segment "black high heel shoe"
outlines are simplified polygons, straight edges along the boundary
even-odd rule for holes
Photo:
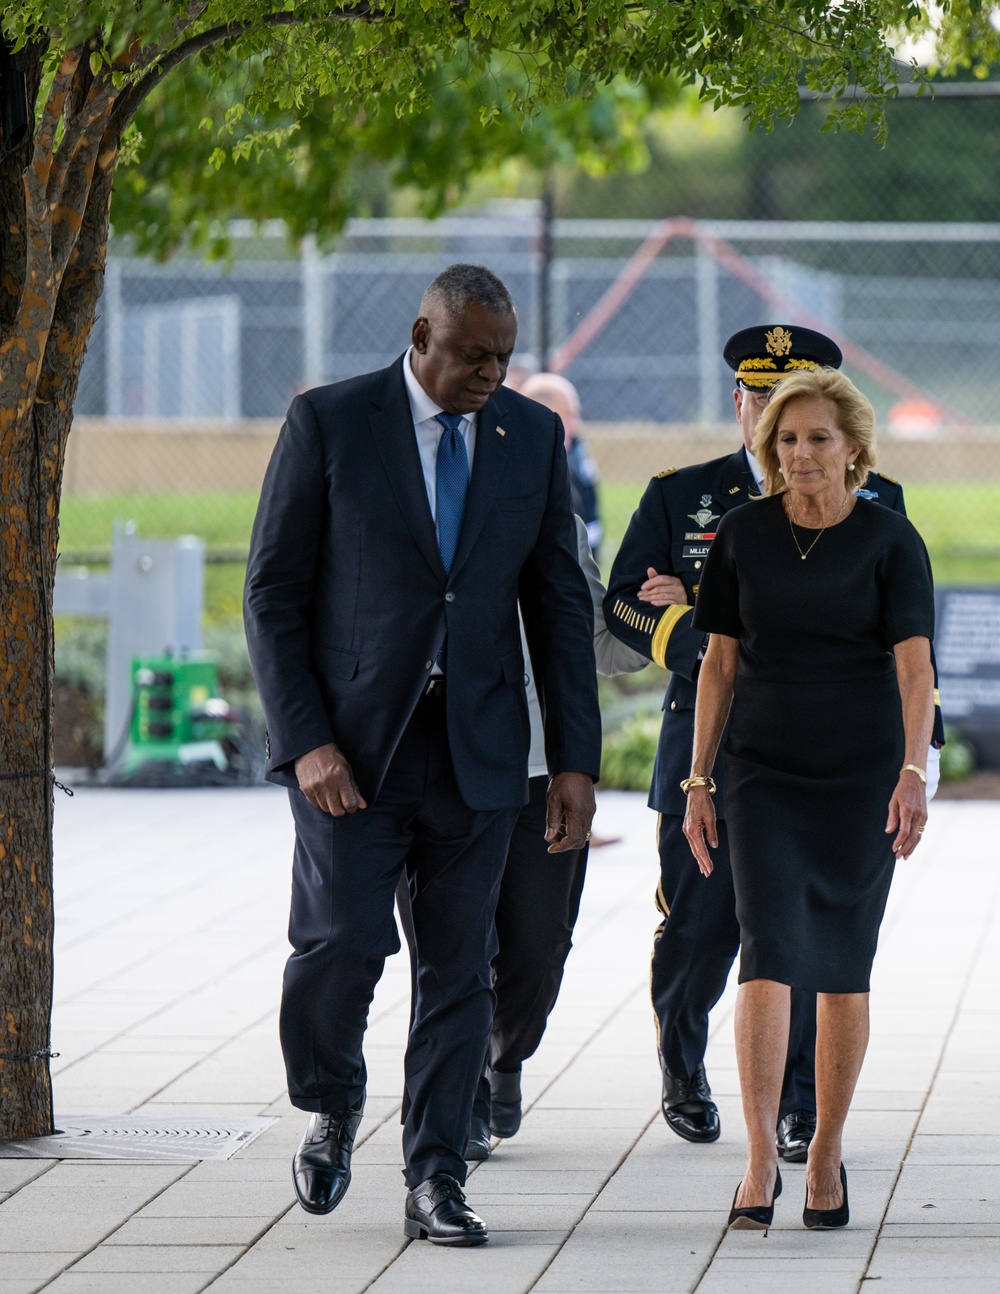
[[[843,1193],[843,1204],[837,1208],[825,1210],[808,1208],[808,1186],[806,1193],[806,1205],[803,1210],[803,1223],[807,1229],[833,1229],[846,1226],[849,1221],[849,1213],[847,1177],[843,1162],[840,1166],[840,1177]]]
[[[730,1211],[727,1226],[731,1229],[740,1229],[761,1230],[766,1234],[773,1221],[774,1203],[781,1193],[782,1185],[780,1170],[777,1170],[775,1187],[771,1206],[752,1206],[738,1209],[735,1205],[742,1182],[734,1195],[733,1206]]]

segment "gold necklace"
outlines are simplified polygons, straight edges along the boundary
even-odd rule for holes
[[[791,534],[802,561],[805,561],[826,529],[831,525],[837,525],[851,495],[846,494],[840,509],[834,521],[823,527],[817,534],[807,549],[803,551],[795,532],[795,527],[793,523],[792,508],[790,496],[786,494],[788,501],[788,517]]]

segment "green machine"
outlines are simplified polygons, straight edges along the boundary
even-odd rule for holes
[[[117,779],[123,781],[151,778],[158,780],[204,780],[204,775],[226,775],[232,773],[234,741],[244,721],[244,714],[219,697],[216,661],[199,652],[176,657],[168,655],[132,657],[131,662],[128,744]]]

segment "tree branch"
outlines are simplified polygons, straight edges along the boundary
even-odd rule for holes
[[[114,125],[119,131],[123,130],[143,102],[166,74],[194,55],[214,46],[239,38],[262,25],[273,28],[297,26],[330,21],[367,21],[386,16],[364,0],[357,4],[343,7],[327,14],[302,15],[288,12],[270,13],[252,23],[233,23],[213,28],[191,37],[180,45],[164,54],[158,63],[120,98],[114,112]]]
[[[43,189],[47,182],[53,159],[55,135],[82,56],[78,50],[67,51],[63,57],[47,98],[36,132],[32,168]]]

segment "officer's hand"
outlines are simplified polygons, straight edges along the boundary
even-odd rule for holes
[[[675,604],[687,604],[688,600],[687,592],[681,580],[674,576],[658,574],[651,566],[647,571],[647,579],[638,590],[638,599],[659,607]]]
[[[683,830],[701,873],[706,877],[711,876],[714,866],[708,848],[717,849],[719,844],[714,806],[711,796],[706,787],[693,787],[687,797],[687,806],[683,826]]]
[[[920,779],[913,772],[903,772],[900,776],[890,801],[886,833],[898,831],[892,847],[898,859],[907,859],[919,843],[927,817],[926,790]]]
[[[299,788],[313,806],[336,818],[368,807],[356,784],[349,762],[335,744],[329,743],[297,758],[294,766]]]
[[[593,779],[587,774],[572,772],[563,772],[553,777],[548,787],[545,840],[549,842],[548,853],[558,853],[581,849],[589,838],[596,805]]]

